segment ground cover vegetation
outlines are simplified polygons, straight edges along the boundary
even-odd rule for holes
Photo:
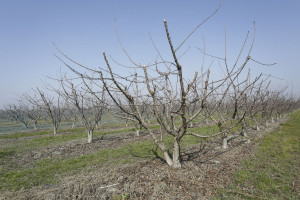
[[[262,140],[254,152],[252,157],[243,161],[239,170],[233,174],[233,178],[229,182],[227,186],[219,190],[217,199],[299,199],[300,195],[300,184],[299,175],[300,157],[299,159],[300,151],[300,112],[298,111],[293,113],[287,123],[281,125],[280,129],[269,134]]]
[[[216,13],[222,4],[175,46],[166,19],[163,22],[169,53],[162,53],[150,35],[150,39],[157,55],[152,63],[145,64],[135,61],[123,45],[116,28],[116,36],[125,55],[129,59],[130,65],[119,64],[113,57],[109,57],[103,52],[104,65],[95,69],[81,64],[70,57],[55,45],[56,56],[66,67],[69,72],[50,79],[58,84],[45,84],[45,88],[35,88],[31,94],[22,94],[18,103],[8,105],[0,112],[1,124],[11,126],[12,122],[20,123],[27,129],[34,128],[30,131],[0,135],[1,150],[0,183],[1,190],[8,198],[12,191],[20,195],[27,190],[30,198],[39,198],[49,194],[48,198],[83,198],[88,195],[93,198],[107,198],[106,193],[117,198],[168,197],[180,195],[184,198],[209,197],[218,192],[219,185],[225,184],[241,159],[249,156],[258,135],[272,130],[291,113],[299,108],[299,102],[286,88],[274,89],[271,84],[271,77],[263,74],[252,75],[250,68],[251,62],[265,66],[275,65],[255,60],[252,54],[256,31],[254,22],[252,40],[248,31],[235,59],[229,58],[227,54],[226,37],[224,57],[213,55],[205,50],[205,41],[203,47],[197,49],[204,60],[190,78],[187,74],[188,67],[181,58],[188,52],[182,50],[193,33]],[[276,135],[272,134],[265,139],[261,146],[262,154],[250,163],[243,164],[254,172],[264,157],[275,153],[279,159],[291,159],[292,147],[297,144],[292,142],[282,150],[283,143],[299,136],[283,132],[293,131],[297,114],[293,114],[291,121]],[[238,183],[243,181],[243,177],[250,176],[248,168],[237,173],[228,187],[233,191],[248,198],[256,197],[252,192],[246,194]],[[271,189],[261,192],[265,186],[263,184],[252,190],[265,198],[269,197]],[[280,182],[272,188],[282,187],[285,192],[291,191]],[[77,174],[83,175],[75,179],[81,183],[66,180]],[[41,128],[42,123],[50,124],[52,131]],[[160,187],[155,187],[158,176],[165,177],[165,180],[160,179]],[[117,67],[126,68],[127,73],[117,73]],[[102,177],[103,181],[93,182],[93,172],[95,177]],[[212,69],[215,65],[223,70],[221,74]],[[187,188],[196,190],[188,194],[182,194]],[[224,197],[229,198],[231,194],[224,189]],[[41,187],[46,193],[33,192]],[[207,66],[205,59],[212,59],[211,65]],[[218,170],[219,178],[210,174]],[[261,171],[267,178],[269,171]],[[197,188],[204,188],[203,192],[196,192]],[[248,188],[248,180],[243,187]],[[218,167],[207,166],[212,163]],[[151,168],[157,173],[153,176]],[[273,169],[270,163],[267,169]],[[89,174],[86,180],[83,174]],[[135,187],[145,189],[137,191]],[[171,192],[163,193],[169,188]],[[282,138],[279,143],[278,137]],[[223,174],[220,170],[228,173]]]

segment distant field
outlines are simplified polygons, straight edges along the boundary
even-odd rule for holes
[[[32,132],[34,128],[32,122],[30,122],[28,128],[25,128],[25,127],[22,123],[14,121],[0,119],[0,135],[7,134],[19,133],[24,132]],[[109,124],[120,123],[120,119],[115,118],[108,114],[106,114],[101,122],[102,125],[106,126]],[[38,129],[41,130],[52,130],[52,126],[50,122],[48,121],[43,120],[39,120],[38,125]],[[59,128],[60,129],[64,129],[71,128],[73,122],[69,121],[64,121],[60,123]],[[75,127],[82,127],[83,125],[81,121],[77,121],[75,124]]]

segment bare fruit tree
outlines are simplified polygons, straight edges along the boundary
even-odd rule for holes
[[[28,115],[27,117],[26,112],[25,110],[21,104],[8,104],[4,109],[8,116],[10,116],[11,119],[15,121],[20,122],[24,125],[25,128],[28,128],[29,120]]]
[[[78,114],[83,122],[85,127],[88,132],[88,143],[92,143],[93,139],[93,132],[95,128],[99,129],[99,123],[101,120],[104,113],[105,93],[103,89],[98,92],[92,91],[91,84],[87,84],[85,80],[81,81],[83,82],[77,86],[72,82],[72,79],[68,79],[65,75],[65,77],[60,79],[59,81],[63,90],[57,92],[66,97],[67,101],[75,108]],[[83,86],[80,85],[83,84]]]
[[[37,105],[40,109],[44,110],[53,127],[53,130],[54,134],[57,134],[58,128],[63,118],[63,115],[66,109],[66,101],[59,95],[56,97],[47,96],[43,91],[38,88],[37,88],[35,92],[36,92],[36,98],[31,98],[31,101]]]
[[[157,59],[152,63],[145,65],[135,62],[123,46],[117,34],[117,36],[123,51],[130,61],[132,66],[123,65],[117,62],[111,57],[112,61],[119,67],[124,67],[128,70],[132,70],[127,74],[115,71],[107,57],[104,51],[103,56],[106,66],[95,69],[85,66],[73,60],[56,47],[61,56],[65,58],[67,61],[57,56],[69,69],[82,79],[84,84],[88,87],[91,94],[96,92],[88,86],[87,81],[95,83],[106,91],[109,98],[109,103],[105,104],[107,110],[117,117],[134,122],[145,129],[161,152],[162,157],[171,168],[181,168],[180,149],[180,141],[186,135],[191,135],[204,138],[213,137],[226,133],[242,121],[244,114],[237,122],[233,123],[236,119],[231,119],[231,126],[225,126],[223,124],[218,133],[199,133],[188,130],[193,121],[202,120],[206,118],[212,119],[216,111],[222,112],[222,116],[227,118],[231,115],[222,111],[224,107],[229,106],[229,98],[232,91],[233,84],[241,75],[249,61],[253,60],[250,55],[254,40],[252,41],[251,46],[246,58],[243,62],[239,62],[240,57],[248,37],[248,34],[234,65],[230,67],[227,60],[225,43],[225,59],[207,54],[205,50],[201,50],[202,54],[223,61],[226,71],[221,78],[214,80],[211,78],[210,69],[200,71],[196,70],[192,78],[184,75],[185,69],[181,63],[178,51],[193,33],[206,21],[218,11],[218,7],[215,12],[202,22],[175,48],[173,44],[166,20],[164,20],[164,27],[171,55],[171,59],[165,59],[150,37],[157,54]],[[245,102],[243,92],[248,88],[247,85],[243,88],[236,88],[236,103]],[[151,122],[145,118],[150,114],[152,119],[155,119],[160,129],[153,128]],[[170,148],[166,145],[166,138],[170,138],[174,141]],[[206,112],[207,104],[210,104],[211,112]],[[258,78],[248,85],[253,87]],[[79,66],[80,70],[75,69],[75,66]],[[81,74],[81,70],[87,71]],[[144,111],[147,115],[143,114]]]
[[[33,122],[33,124],[34,130],[38,130],[38,121],[42,119],[44,117],[43,114],[44,114],[42,109],[36,103],[31,100],[33,98],[28,94],[23,94],[20,98],[19,103],[20,101],[20,106],[21,104],[23,109],[25,113],[25,114],[29,120]]]

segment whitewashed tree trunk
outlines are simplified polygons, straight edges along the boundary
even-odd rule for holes
[[[34,123],[34,130],[38,130],[37,125],[37,120],[35,120]]]
[[[93,132],[94,131],[90,130],[88,132],[88,143],[92,143],[93,139]]]
[[[241,134],[243,137],[247,137],[246,128],[246,126],[243,122],[242,127]]]
[[[164,157],[166,161],[169,166],[172,166],[173,162],[169,155],[167,151],[166,151],[164,152],[163,153]]]
[[[141,130],[142,126],[141,124],[136,124],[136,136],[139,137],[140,135]]]
[[[139,137],[140,135],[140,129],[136,129],[136,136]]]
[[[57,127],[55,125],[53,129],[54,130],[54,134],[57,134]]]
[[[180,151],[179,140],[178,142],[177,138],[174,139],[173,152],[173,162],[171,167],[174,168],[181,168],[180,157]]]
[[[247,134],[245,128],[243,128],[241,132],[241,134],[243,137],[247,137]]]
[[[223,137],[222,143],[222,147],[223,149],[227,149],[228,147],[228,138],[227,137]]]
[[[75,126],[75,121],[73,121],[72,124],[71,128],[73,129]]]
[[[258,123],[256,123],[256,130],[259,131],[260,131],[260,128]]]

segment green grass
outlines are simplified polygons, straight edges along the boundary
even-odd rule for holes
[[[93,170],[94,167],[114,165],[119,165],[129,163],[133,163],[141,159],[147,159],[162,155],[152,140],[148,140],[131,144],[125,145],[115,149],[103,149],[91,154],[67,159],[45,159],[38,161],[31,167],[22,167],[8,168],[9,165],[4,163],[15,156],[16,151],[23,151],[34,148],[41,148],[45,146],[61,144],[69,141],[88,137],[86,131],[82,128],[77,128],[75,129],[67,129],[63,130],[64,134],[51,135],[42,137],[34,138],[21,144],[15,145],[10,148],[0,150],[0,157],[2,161],[0,168],[0,191],[9,190],[15,191],[23,188],[25,189],[40,185],[54,184],[58,182],[60,178],[70,174],[79,172],[82,170]],[[255,167],[257,162],[258,161],[245,161],[246,170],[238,172],[236,176],[239,182],[243,180],[247,182],[250,176],[253,176],[248,169],[248,167]],[[192,136],[184,136],[180,142],[182,149],[192,144],[196,144],[203,141],[205,139]],[[100,137],[107,134],[113,134],[131,132],[135,130],[134,128],[127,128],[123,129],[106,131],[96,131],[94,134],[95,137]],[[273,179],[266,178],[268,174],[265,172],[261,172],[257,179],[262,180],[259,187],[265,190],[266,186],[268,186]],[[218,131],[216,126],[212,126],[210,127],[195,128],[188,130],[202,134],[213,134],[212,130]],[[293,145],[297,145],[294,140],[290,139],[288,143],[293,146],[285,145],[285,156],[290,155],[290,151],[295,149]],[[170,136],[166,136],[163,141],[172,153],[173,138]],[[266,140],[266,144],[261,146],[274,146],[274,140]],[[225,197],[229,199],[231,192],[224,192]],[[272,151],[272,148],[268,150],[268,148],[261,148],[261,151]],[[281,172],[279,168],[274,164],[273,169]],[[25,137],[24,135],[16,134],[15,138]],[[154,129],[158,128],[158,125],[152,125]],[[278,140],[281,142],[289,138],[287,138]],[[46,132],[38,132],[42,135]],[[293,123],[290,127],[294,127]],[[298,119],[300,119],[300,112],[299,115]]]
[[[11,158],[12,160],[12,158],[15,154],[16,152],[12,150],[0,149],[0,166],[3,165],[7,164],[7,161],[8,163]]]
[[[138,152],[142,157],[146,157],[151,154],[152,150],[155,150],[155,146],[152,141],[143,141],[145,142],[140,142],[134,145],[128,145],[115,149],[109,149],[101,150],[95,153],[88,155],[84,155],[74,158],[64,160],[58,159],[55,160],[51,159],[44,159],[38,162],[31,168],[21,168],[13,170],[2,170],[0,178],[0,188],[5,189],[14,190],[18,190],[22,188],[26,189],[37,185],[52,184],[58,181],[58,177],[77,171],[81,170],[101,164],[106,164],[110,162],[114,164],[123,164],[136,162],[134,161],[140,157],[133,154],[133,152]]]
[[[233,178],[225,188],[219,190],[218,195],[215,199],[286,199],[300,199],[300,183],[299,179],[300,175],[300,110],[291,114],[290,120],[286,123],[277,131],[267,135],[261,143],[255,153],[255,157],[244,161],[240,169],[234,173]]]
[[[3,190],[16,190],[29,188],[33,186],[49,184],[54,184],[60,179],[58,178],[72,173],[99,165],[107,165],[111,164],[118,165],[122,164],[133,163],[140,159],[154,158],[155,156],[162,156],[162,153],[158,149],[152,140],[145,140],[147,141],[138,142],[134,144],[130,144],[114,149],[104,149],[92,154],[79,156],[79,157],[62,160],[63,159],[44,159],[35,163],[33,167],[29,168],[5,169],[0,172],[0,187]],[[181,141],[181,147],[183,148],[191,144],[195,144],[203,141],[203,139],[191,136],[184,136]],[[166,145],[171,147],[173,137],[169,136],[164,138]],[[8,157],[13,152],[4,152],[2,156]],[[47,145],[47,143],[43,143],[43,141],[39,141],[39,146]],[[197,130],[200,132],[206,131],[208,127]],[[119,130],[109,132],[112,133],[119,132]],[[172,150],[170,147],[170,153]]]
[[[27,141],[25,141],[21,143],[18,141],[13,142],[8,149],[16,151],[24,151],[30,149],[37,148],[45,146],[55,145],[62,144],[68,141],[81,139],[86,138],[87,138],[87,133],[84,128],[76,128],[74,129],[66,129],[62,130],[59,134],[56,135],[52,134],[42,137],[34,138]],[[98,131],[94,132],[94,136],[95,138],[110,134],[124,133],[132,131],[134,131],[134,128],[124,128],[126,129],[122,129],[107,131]],[[28,136],[28,134],[32,135],[44,135],[49,133],[49,131],[40,131],[42,132],[30,133],[14,134],[9,137],[10,138],[17,139],[21,137],[24,137],[24,135]]]
[[[16,139],[24,137],[28,137],[42,135],[48,134],[53,132],[48,130],[42,130],[44,131],[39,131],[27,133],[26,132],[20,133],[11,134],[3,135],[0,136],[0,139]]]

